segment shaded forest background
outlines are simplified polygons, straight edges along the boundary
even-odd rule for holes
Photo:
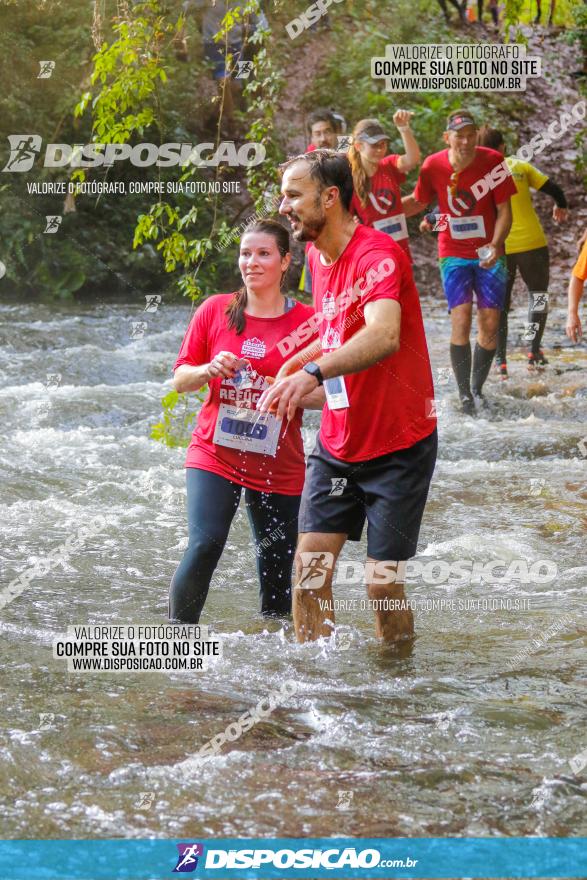
[[[569,94],[557,71],[546,71],[546,86],[531,94],[392,94],[370,76],[370,57],[383,54],[385,43],[481,41],[499,38],[478,24],[446,24],[436,0],[350,0],[331,7],[327,19],[292,42],[284,25],[307,8],[308,0],[273,0],[262,4],[270,26],[250,47],[255,76],[246,86],[241,110],[237,112],[237,142],[262,141],[268,148],[267,162],[246,174],[243,168],[194,169],[186,173],[195,180],[241,180],[240,195],[150,197],[143,195],[78,196],[75,200],[27,193],[27,183],[71,179],[73,170],[35,167],[30,173],[0,173],[0,259],[6,268],[2,292],[28,298],[119,296],[157,292],[197,299],[209,292],[236,286],[236,246],[217,248],[224,234],[263,207],[277,187],[276,163],[306,147],[305,117],[317,105],[341,110],[351,127],[357,119],[372,115],[389,121],[398,105],[415,110],[414,128],[424,155],[441,147],[439,140],[446,112],[464,103],[482,118],[500,122],[513,152],[521,140],[529,114],[549,121],[556,118]],[[3,89],[0,137],[2,168],[8,158],[8,134],[37,133],[48,143],[130,142],[200,142],[222,140],[219,122],[221,110],[209,65],[204,60],[199,18],[191,15],[183,22],[181,1],[133,3],[110,0],[21,0],[0,4],[0,67]],[[528,28],[536,13],[535,0],[512,0],[505,5],[510,22],[527,26],[511,32],[512,38],[530,39],[532,52],[543,45],[559,52],[564,67],[582,68],[587,6],[567,0],[558,1],[552,28]],[[87,169],[87,180],[179,180],[182,169],[136,168],[124,161],[109,169]],[[582,201],[585,179],[583,132],[577,129],[566,173],[577,200]],[[58,234],[44,234],[46,215],[64,215]],[[56,62],[50,78],[38,78],[40,60]],[[183,25],[187,38],[187,57],[178,50],[178,32]],[[258,10],[259,0],[242,0],[239,6]],[[584,91],[585,78],[574,78],[572,88]]]

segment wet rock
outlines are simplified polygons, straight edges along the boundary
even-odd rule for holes
[[[526,397],[529,398],[540,397],[548,395],[549,389],[547,385],[543,382],[535,382],[529,383],[526,387]]]

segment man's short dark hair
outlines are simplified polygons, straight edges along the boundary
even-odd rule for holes
[[[478,145],[499,151],[500,146],[505,145],[505,140],[501,131],[493,128],[487,125],[483,125],[479,130],[477,140]]]
[[[307,122],[309,135],[311,135],[311,130],[314,125],[320,122],[326,122],[330,124],[334,132],[338,132],[338,123],[336,118],[330,110],[323,108],[319,108],[310,114]]]
[[[344,209],[349,213],[354,188],[351,167],[346,154],[332,150],[324,149],[318,149],[308,153],[301,154],[280,165],[281,174],[294,163],[301,161],[306,162],[309,166],[310,177],[318,183],[320,192],[329,187],[338,187],[341,203]]]

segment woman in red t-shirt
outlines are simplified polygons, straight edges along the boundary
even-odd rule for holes
[[[314,309],[284,296],[280,290],[291,259],[288,231],[276,221],[266,220],[255,223],[241,238],[239,267],[245,285],[236,293],[212,295],[199,306],[186,333],[174,369],[174,386],[178,392],[196,391],[207,383],[208,389],[187,454],[186,469],[189,544],[170,584],[169,618],[197,624],[207,595],[210,581],[222,553],[244,487],[247,510],[255,541],[262,613],[266,615],[287,615],[291,608],[291,574],[297,535],[297,516],[304,479],[305,463],[301,433],[302,413],[300,409],[290,423],[256,410],[256,402],[284,362],[316,337]],[[303,401],[310,408],[322,408],[324,401],[321,388]]]
[[[400,185],[405,181],[407,173],[420,163],[420,151],[410,126],[411,111],[397,110],[392,119],[399,130],[405,149],[404,155],[394,154],[386,155],[390,137],[376,119],[363,119],[358,122],[352,133],[352,142],[348,155],[353,175],[354,191],[350,211],[365,225],[371,226],[392,236],[410,256],[406,218],[402,207]]]

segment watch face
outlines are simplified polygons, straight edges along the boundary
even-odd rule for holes
[[[310,363],[304,366],[304,370],[317,379],[320,386],[322,381],[320,369],[318,365],[314,363]]]

